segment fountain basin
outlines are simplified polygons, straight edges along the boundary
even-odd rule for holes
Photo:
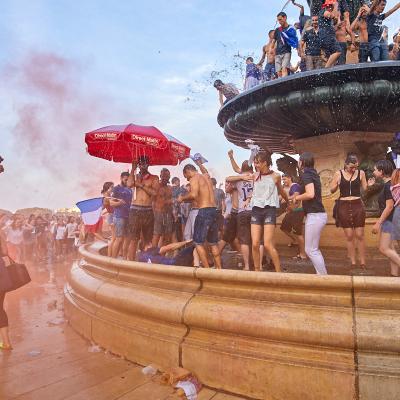
[[[391,278],[305,275],[206,269],[147,264],[111,259],[100,254],[101,245],[94,244],[81,247],[82,260],[72,267],[65,290],[65,311],[72,327],[84,336],[111,351],[143,365],[156,363],[163,369],[179,365],[194,372],[205,385],[255,399],[339,399],[396,399],[400,390],[400,341],[395,339],[400,336],[400,280]]]

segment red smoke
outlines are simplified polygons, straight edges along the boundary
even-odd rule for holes
[[[72,206],[76,201],[99,194],[103,181],[117,181],[121,170],[126,170],[127,166],[114,164],[100,159],[95,159],[86,154],[84,139],[84,133],[105,125],[120,123],[128,123],[132,117],[127,111],[111,107],[118,103],[97,89],[93,90],[85,79],[83,66],[74,61],[52,53],[30,52],[20,61],[7,67],[2,76],[7,76],[7,89],[13,96],[16,122],[10,134],[15,152],[12,162],[20,161],[22,170],[18,177],[20,186],[24,188],[24,193],[36,192],[38,181],[38,174],[43,177],[43,185],[46,189],[40,204],[30,203],[26,206],[45,205],[48,201],[50,206]],[[36,178],[29,177],[31,172],[35,172]]]

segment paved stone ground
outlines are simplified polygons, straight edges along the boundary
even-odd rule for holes
[[[159,376],[151,378],[142,374],[141,367],[113,355],[102,352],[89,352],[91,344],[76,334],[64,320],[63,311],[62,293],[66,272],[71,264],[71,261],[49,265],[29,265],[33,281],[29,285],[15,292],[6,295],[6,308],[9,314],[11,335],[14,347],[12,352],[0,352],[0,399],[37,400],[115,400],[178,400],[171,387],[159,383]],[[198,400],[236,400],[241,399],[205,388],[200,393]]]
[[[75,333],[64,320],[63,311],[63,288],[66,273],[70,267],[71,259],[63,263],[56,263],[49,265],[30,265],[29,268],[34,281],[27,286],[6,296],[6,308],[9,314],[11,335],[15,349],[11,352],[0,352],[0,399],[39,400],[58,400],[62,399],[77,400],[167,400],[178,399],[172,388],[159,384],[159,376],[152,378],[143,375],[141,371],[142,367],[110,354],[88,351],[92,345]],[[352,274],[344,249],[323,249],[329,274]],[[315,273],[310,262],[299,262],[292,259],[297,253],[296,249],[280,245],[279,250],[284,268],[287,272],[304,273]],[[367,258],[368,262],[367,267],[371,275],[389,276],[389,262],[376,251],[370,251]],[[198,400],[232,400],[241,398],[221,393],[205,388],[199,395]],[[240,259],[235,252],[225,251],[223,259],[226,267],[237,269],[237,263]],[[270,266],[265,270],[273,270]]]

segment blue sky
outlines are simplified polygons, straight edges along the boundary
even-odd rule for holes
[[[170,0],[135,1],[49,0],[5,0],[2,6],[2,23],[0,27],[0,102],[0,153],[5,159],[6,173],[1,176],[1,187],[0,208],[15,209],[28,206],[67,207],[88,196],[98,194],[100,184],[105,180],[117,181],[120,170],[126,167],[91,158],[85,153],[84,132],[106,125],[134,122],[138,124],[153,125],[175,136],[206,156],[213,173],[220,182],[230,171],[226,155],[231,146],[216,121],[218,109],[217,92],[206,84],[212,70],[230,69],[237,51],[244,56],[255,54],[258,59],[268,31],[275,26],[275,16],[283,6],[284,1]],[[243,86],[237,69],[231,69],[225,79]],[[290,23],[297,21],[298,9],[291,5],[286,8]],[[399,25],[399,15],[394,15],[388,24],[392,31]],[[247,153],[235,147],[240,161]],[[29,137],[33,125],[39,131],[33,137]],[[27,109],[34,118],[27,122]],[[172,168],[173,174],[178,174],[181,168]],[[389,0],[388,8],[396,2]],[[61,93],[61,100],[55,95]]]

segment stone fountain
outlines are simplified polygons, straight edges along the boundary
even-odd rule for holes
[[[218,115],[218,123],[223,127],[226,138],[236,145],[247,148],[246,140],[251,139],[261,147],[284,156],[278,161],[278,168],[283,172],[293,171],[294,160],[289,156],[306,151],[312,151],[316,157],[316,168],[320,175],[323,185],[324,202],[329,214],[337,195],[331,196],[329,190],[329,183],[335,171],[343,167],[344,161],[348,152],[353,152],[359,155],[361,166],[366,172],[367,176],[371,175],[374,162],[388,157],[388,147],[395,132],[399,129],[400,113],[400,62],[386,62],[339,66],[331,69],[310,71],[265,83],[241,94],[223,106]],[[368,217],[373,217],[378,215],[377,196],[382,186],[378,183],[364,194]],[[329,231],[324,235],[328,238],[322,244],[331,244]],[[370,236],[367,240],[368,245],[374,245],[374,238]]]

